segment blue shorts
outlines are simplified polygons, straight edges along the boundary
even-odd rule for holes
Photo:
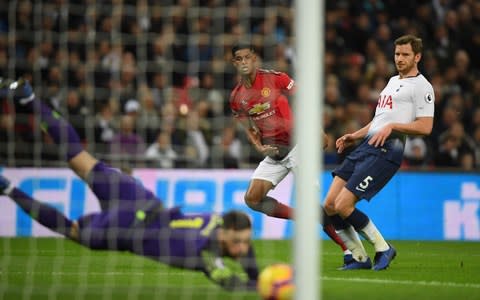
[[[400,166],[385,157],[362,151],[353,151],[343,162],[343,163],[332,172],[332,176],[338,176],[346,181],[346,188],[354,194],[360,199],[365,199],[369,200],[379,192],[395,174],[398,170]]]

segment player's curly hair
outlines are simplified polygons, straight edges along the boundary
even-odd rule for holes
[[[395,46],[400,45],[410,44],[414,53],[415,54],[422,53],[423,49],[423,44],[422,39],[417,37],[413,35],[405,35],[396,39],[394,43]]]
[[[240,230],[249,229],[253,226],[249,217],[246,213],[236,210],[226,212],[223,216],[223,221],[222,228],[227,229]]]

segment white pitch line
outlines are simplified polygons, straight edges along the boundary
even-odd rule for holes
[[[396,280],[384,279],[376,279],[356,277],[338,277],[322,276],[321,279],[328,281],[346,281],[364,283],[386,284],[395,285],[408,285],[410,286],[415,285],[422,286],[445,287],[463,288],[480,289],[480,284],[474,283],[459,283],[453,282],[431,281]],[[95,272],[90,272],[86,273],[82,272],[74,272],[56,271],[52,272],[20,271],[7,271],[7,272],[0,270],[0,274],[5,275],[10,274],[19,275],[19,274],[30,275],[73,276],[83,275],[104,276],[123,276],[125,275],[142,276],[148,275],[143,272],[125,272],[117,271]],[[170,272],[172,271],[163,274],[171,276],[178,275],[186,276],[185,272]],[[150,277],[151,273],[147,273]]]
[[[408,285],[431,286],[452,287],[465,288],[480,289],[480,284],[474,283],[458,283],[452,282],[430,281],[423,281],[401,280],[377,279],[364,278],[356,277],[334,277],[324,276],[320,278],[328,281],[346,281],[366,283],[390,284],[393,285]]]
[[[47,275],[56,276],[78,276],[78,275],[82,276],[86,275],[101,276],[122,276],[127,275],[132,276],[152,276],[152,273],[138,272],[129,272],[127,271],[123,272],[119,271],[91,272],[80,272],[56,271],[49,272],[35,271],[4,271],[0,270],[0,275],[23,275],[21,274],[28,275],[42,275],[49,276]],[[187,274],[183,272],[176,272],[169,271],[165,272],[161,272],[161,275],[180,275],[184,276]],[[198,274],[192,272],[192,274]]]

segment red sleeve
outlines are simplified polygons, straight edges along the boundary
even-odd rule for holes
[[[232,112],[233,117],[238,118],[246,118],[247,116],[246,112],[241,108],[240,103],[236,98],[237,98],[238,92],[238,88],[235,88],[232,92],[230,96],[230,102],[229,100],[230,105],[230,108]]]
[[[281,72],[280,74],[279,72],[279,78],[277,81],[278,88],[279,88],[285,91],[285,93],[290,95],[295,93],[295,81],[291,78],[285,73]]]

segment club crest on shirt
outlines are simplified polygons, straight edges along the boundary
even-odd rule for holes
[[[248,114],[251,115],[259,114],[269,109],[270,107],[270,103],[268,102],[264,102],[266,103],[258,103],[253,106],[249,111],[248,109]]]
[[[433,102],[433,98],[432,94],[428,93],[426,93],[424,97],[425,101],[430,104],[431,103]]]
[[[264,87],[263,89],[262,87],[261,94],[263,97],[267,97],[270,96],[271,92],[271,89],[267,87]]]

